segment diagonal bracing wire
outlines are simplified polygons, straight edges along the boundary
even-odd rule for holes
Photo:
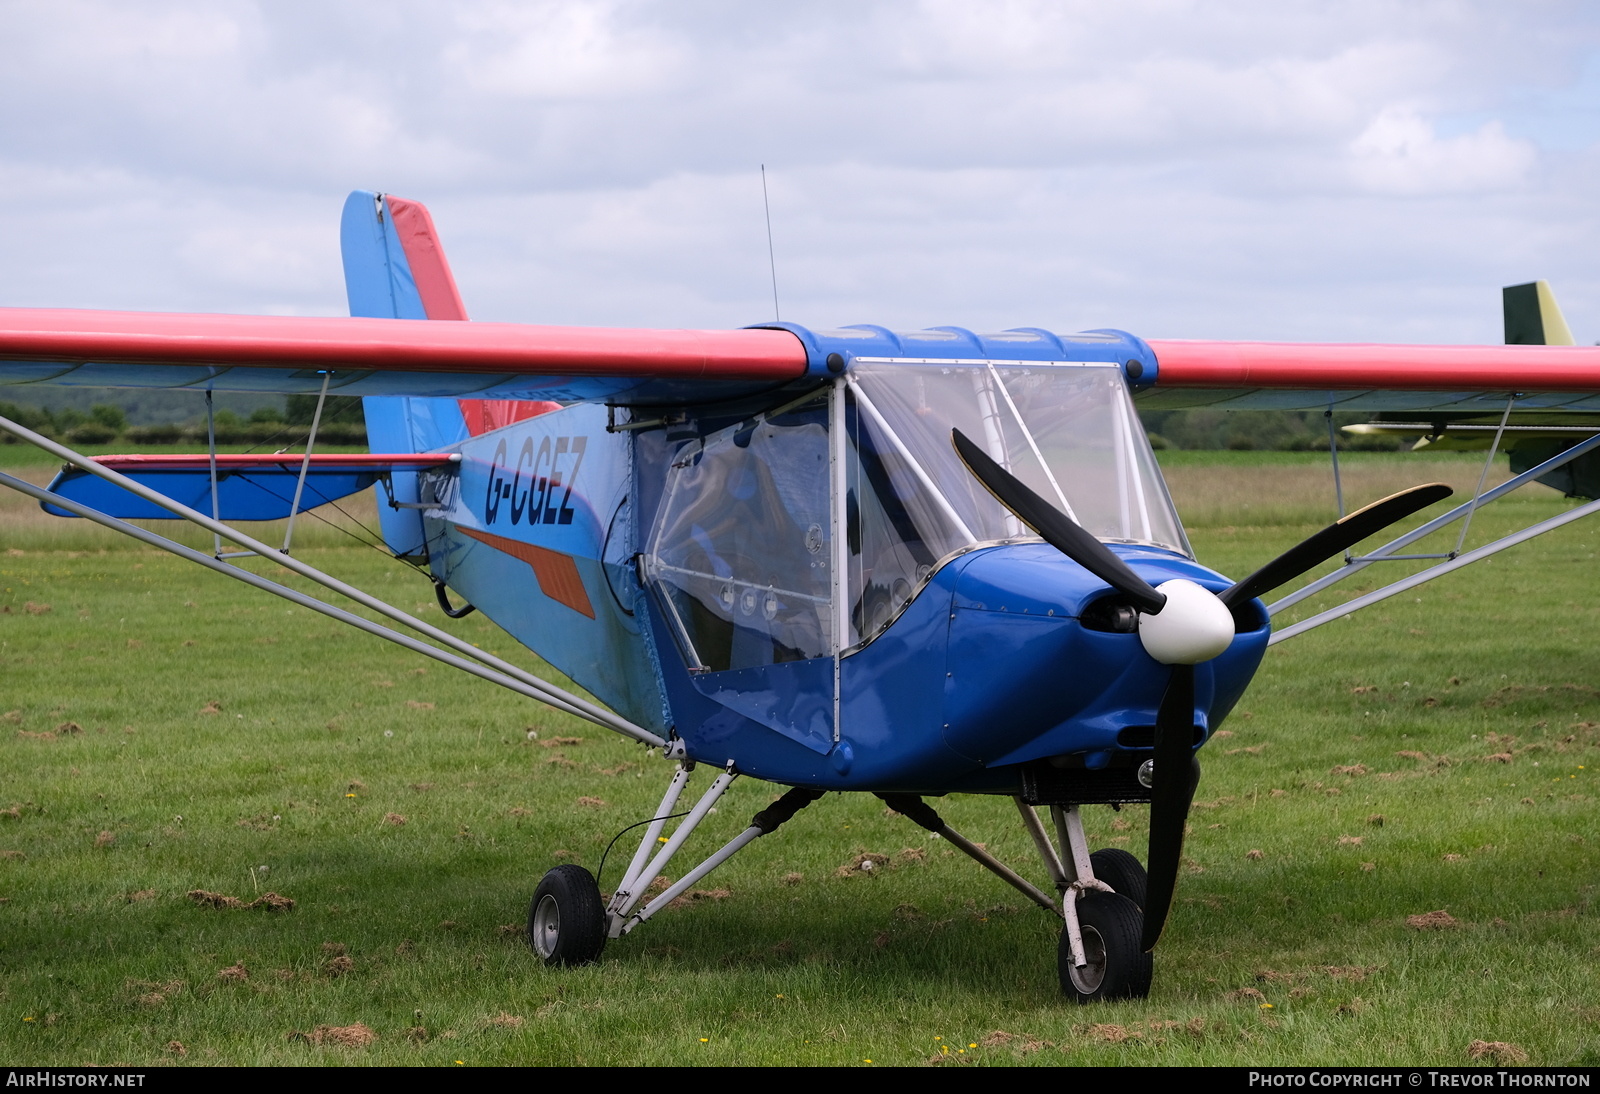
[[[268,559],[476,661],[542,695],[544,700],[635,740],[658,746],[667,744],[660,736],[606,709],[570,693],[443,630],[433,626],[369,594],[205,515],[0,415],[0,428],[94,475],[236,543],[250,552]],[[134,538],[159,537],[138,528]],[[83,507],[73,503],[61,505],[71,512]],[[133,526],[117,521],[119,531]]]
[[[354,627],[513,691],[589,721],[597,721],[577,704],[576,697],[562,698],[531,687],[505,674],[456,656],[389,628],[181,544],[1,472],[0,484],[43,502],[62,508],[130,537]],[[636,738],[647,744],[666,744],[647,731],[640,731],[648,735]]]

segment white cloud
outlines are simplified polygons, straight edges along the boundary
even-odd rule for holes
[[[616,100],[657,91],[677,73],[684,51],[673,38],[653,27],[633,25],[619,3],[572,0],[548,0],[540,3],[496,3],[460,9],[457,25],[466,32],[465,40],[452,41],[441,51],[449,72],[474,88],[489,94],[540,100]]]
[[[1580,335],[1600,232],[1590,198],[1594,153],[1530,141],[1528,104],[1577,84],[1600,43],[1600,16],[1580,3],[1511,10],[1492,3],[1238,3],[817,0],[787,7],[705,0],[557,3],[277,0],[76,0],[0,6],[0,30],[10,47],[0,86],[0,302],[183,309],[336,311],[342,304],[336,246],[337,209],[351,187],[383,188],[430,203],[475,317],[559,322],[727,326],[770,315],[758,164],[768,165],[784,316],[811,323],[1121,326],[1148,334],[1328,338],[1494,338],[1498,285],[1535,276],[1555,277]]]
[[[1536,164],[1536,152],[1531,142],[1510,138],[1499,121],[1488,121],[1475,131],[1450,138],[1439,138],[1431,124],[1416,113],[1405,108],[1390,108],[1381,113],[1351,144],[1351,174],[1360,185],[1378,192],[1417,195],[1508,189],[1524,181]]]

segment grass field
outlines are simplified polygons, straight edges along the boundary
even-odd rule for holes
[[[585,970],[546,970],[528,954],[521,927],[538,876],[560,860],[595,866],[610,836],[655,807],[669,766],[638,747],[183,563],[2,497],[0,511],[0,1057],[10,1064],[1107,1064],[1466,1064],[1472,1041],[1509,1042],[1535,1063],[1600,1063],[1600,783],[1600,689],[1594,568],[1600,530],[1581,523],[1275,649],[1221,738],[1209,746],[1177,901],[1148,1000],[1080,1009],[1059,998],[1055,927],[1002,884],[869,797],[830,795],[707,879],[717,894],[657,917]],[[1333,514],[1326,466],[1294,455],[1166,452],[1162,457],[1201,560],[1237,576],[1289,546]],[[307,559],[512,659],[545,670],[479,616],[445,621],[422,578],[323,526],[302,539]],[[1471,457],[1359,456],[1345,462],[1354,502],[1440,477],[1470,491],[1479,466]],[[952,824],[1035,873],[1009,801],[966,797],[939,803]],[[1472,527],[1474,544],[1572,505],[1540,487],[1484,510]],[[739,781],[706,826],[705,844],[732,836],[774,795],[769,785]],[[1143,851],[1144,811],[1085,810],[1093,843]],[[293,899],[292,912],[198,906],[193,889],[254,901],[268,891]],[[890,856],[887,870],[837,876],[862,851]],[[51,472],[5,446],[0,461],[39,482]],[[1407,918],[1439,910],[1454,926],[1418,929]]]

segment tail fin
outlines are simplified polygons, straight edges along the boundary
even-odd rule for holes
[[[422,204],[368,191],[355,191],[347,198],[341,221],[341,247],[351,315],[381,318],[466,320],[466,313],[430,216]],[[402,397],[368,397],[362,400],[370,450],[381,453],[428,452],[471,436],[457,400]],[[419,510],[395,508],[380,497],[379,514],[384,541],[397,556],[414,557],[426,555],[424,525]],[[416,472],[395,470],[390,477],[391,503],[419,501]]]
[[[355,191],[347,199],[341,221],[341,246],[351,315],[363,317],[465,321],[467,314],[429,212],[422,203],[368,191]],[[371,452],[394,454],[433,451],[488,431],[560,408],[553,402],[406,397],[365,397],[363,407]],[[425,535],[420,511],[380,504],[380,522],[386,544],[397,556],[414,557],[425,554]],[[418,501],[416,473],[397,470],[391,473],[392,503]]]
[[[341,222],[341,240],[351,314],[356,316],[464,321],[468,318],[430,215],[423,204],[389,195],[357,190],[348,197]]]
[[[1548,283],[1542,279],[1528,284],[1505,287],[1503,291],[1504,339],[1506,344],[1573,346],[1575,342]]]

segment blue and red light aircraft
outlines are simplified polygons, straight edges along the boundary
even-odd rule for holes
[[[661,749],[676,768],[612,896],[580,865],[557,865],[539,884],[529,908],[529,942],[548,964],[589,963],[740,849],[828,791],[863,791],[953,843],[1062,920],[1060,984],[1076,1000],[1145,995],[1176,881],[1200,747],[1215,733],[1256,672],[1273,630],[1260,596],[1449,494],[1443,485],[1417,487],[1350,514],[1239,582],[1196,563],[1135,412],[1135,401],[1479,412],[1516,392],[1525,405],[1600,410],[1600,349],[1545,346],[1350,346],[1146,341],[1112,329],[1062,335],[1031,327],[984,335],[952,326],[904,333],[870,325],[820,331],[777,322],[737,331],[604,330],[469,322],[428,213],[417,202],[360,191],[346,203],[341,233],[352,319],[0,309],[0,382],[363,395],[372,456],[143,456],[86,458],[2,418],[0,427],[57,453],[71,465],[46,490],[0,475],[59,514],[88,517]],[[360,592],[224,522],[281,518],[376,484],[388,549],[428,567],[447,613],[454,592],[601,700],[599,707]],[[229,564],[124,522],[125,518],[185,517],[364,604],[431,641],[378,625]],[[1037,886],[948,825],[925,799],[953,792],[1012,796],[1050,881]],[[753,777],[791,788],[738,835],[657,895],[650,888],[735,777]],[[1148,862],[1120,850],[1087,848],[1080,806],[1150,804]],[[697,765],[717,772],[692,809],[676,809]]]

